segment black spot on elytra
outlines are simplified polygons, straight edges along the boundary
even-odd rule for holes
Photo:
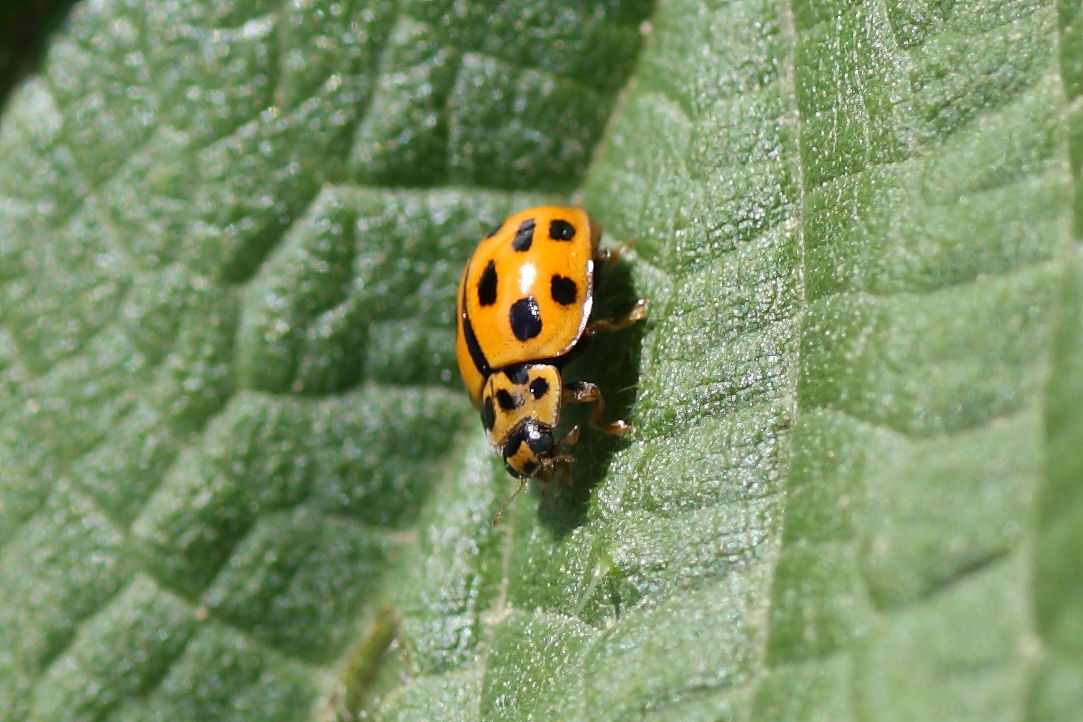
[[[492,397],[490,396],[486,396],[482,405],[481,412],[481,419],[485,430],[488,431],[492,429],[495,422],[495,414]]]
[[[569,305],[575,302],[577,295],[577,288],[576,284],[572,279],[559,275],[553,275],[551,279],[551,295],[553,300],[562,305]]]
[[[509,309],[509,318],[511,329],[516,338],[523,342],[539,335],[542,328],[542,322],[538,305],[536,300],[532,295],[516,301]]]
[[[515,398],[507,391],[503,389],[499,389],[496,394],[497,402],[502,410],[509,411],[514,409],[521,405],[520,400]]]
[[[528,373],[525,365],[520,364],[503,368],[503,372],[512,383],[518,385],[525,385],[529,379]]]
[[[549,383],[543,378],[537,378],[530,384],[529,388],[532,395],[535,399],[539,399],[549,392]]]
[[[497,295],[497,285],[498,279],[494,263],[491,259],[486,266],[477,284],[478,298],[480,305],[485,306],[489,306],[495,303]]]
[[[463,337],[473,363],[477,371],[483,378],[488,376],[491,372],[490,367],[477,339],[468,316],[464,310],[461,320]],[[463,302],[465,305],[465,293],[466,289],[464,287],[463,292]]]
[[[529,219],[521,223],[512,242],[512,246],[515,251],[524,252],[530,249],[536,224],[534,219]]]
[[[549,237],[554,240],[563,241],[569,241],[574,237],[576,232],[574,226],[566,220],[557,219],[550,222],[549,231]]]

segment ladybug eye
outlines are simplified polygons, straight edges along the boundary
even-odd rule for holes
[[[552,451],[554,444],[553,436],[550,428],[543,424],[528,422],[523,426],[524,440],[527,445],[535,454],[542,455]]]

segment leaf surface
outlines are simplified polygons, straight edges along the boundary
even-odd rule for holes
[[[364,710],[383,720],[1070,719],[1083,701],[1079,478],[1083,465],[1079,138],[1083,53],[1078,9],[1024,1],[958,3],[652,2],[342,2],[150,4],[103,0],[78,4],[0,116],[0,579],[0,720],[345,719]],[[573,484],[558,494],[524,494],[497,528],[489,521],[514,486],[488,448],[455,372],[451,311],[460,268],[478,237],[511,210],[571,196],[601,220],[611,241],[635,238],[634,250],[603,279],[599,313],[619,316],[640,296],[652,301],[647,324],[597,339],[567,374],[599,383],[611,415],[635,424],[630,440],[583,435]]]

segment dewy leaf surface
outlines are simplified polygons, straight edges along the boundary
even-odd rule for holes
[[[1083,20],[1077,7],[1021,0],[960,3],[673,0],[662,2],[339,1],[154,3],[84,0],[0,112],[0,693],[0,720],[336,720],[363,710],[382,720],[752,720],[1073,719],[1083,704],[1083,501],[1083,293],[1080,98],[1083,80]],[[489,522],[514,484],[491,455],[454,370],[451,310],[460,268],[477,238],[510,210],[569,197],[591,209],[615,240],[635,238],[633,252],[602,281],[600,313],[619,315],[639,296],[652,300],[646,325],[596,340],[568,375],[597,381],[636,433],[620,442],[585,433],[573,483],[560,494],[524,494],[496,529]]]

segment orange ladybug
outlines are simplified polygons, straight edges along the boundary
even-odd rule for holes
[[[543,206],[527,209],[509,217],[480,242],[465,268],[459,285],[456,357],[464,383],[479,412],[491,446],[503,459],[509,474],[523,480],[494,520],[494,524],[531,477],[546,483],[569,469],[575,458],[564,452],[579,439],[579,427],[573,427],[559,442],[553,437],[563,402],[593,403],[591,424],[611,434],[625,434],[631,427],[623,421],[603,422],[604,400],[596,385],[588,382],[564,382],[560,371],[581,340],[601,330],[617,330],[646,317],[647,303],[640,299],[628,314],[619,320],[591,320],[596,266],[620,258],[627,246],[611,254],[598,248],[602,228],[584,210],[572,207]]]

